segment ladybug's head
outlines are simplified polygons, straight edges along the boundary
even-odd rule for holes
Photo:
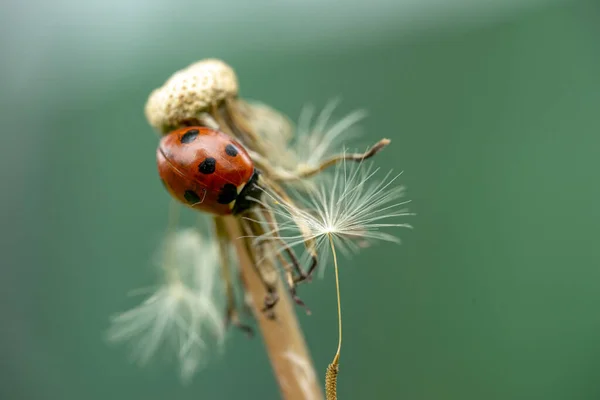
[[[257,200],[260,200],[263,190],[260,184],[260,176],[261,174],[259,170],[255,168],[252,176],[240,192],[237,198],[233,208],[233,214],[236,215],[240,214],[257,205]]]

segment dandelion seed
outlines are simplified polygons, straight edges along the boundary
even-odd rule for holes
[[[167,237],[162,250],[162,271],[163,279],[158,288],[143,302],[135,308],[113,317],[108,334],[109,340],[116,342],[132,342],[132,356],[141,364],[146,364],[163,346],[171,348],[179,363],[181,376],[187,382],[203,363],[212,338],[218,345],[222,343],[225,333],[221,306],[223,295],[218,272],[218,253],[215,244],[206,241],[195,229],[185,229]]]
[[[400,242],[398,237],[382,230],[386,228],[411,228],[410,224],[396,222],[398,218],[414,215],[406,208],[410,200],[401,200],[405,194],[405,187],[393,185],[402,174],[393,175],[389,171],[380,181],[375,178],[380,168],[374,168],[373,164],[365,162],[355,163],[342,161],[336,168],[333,174],[327,175],[307,192],[297,193],[298,204],[293,204],[274,193],[268,191],[262,204],[272,210],[278,219],[278,223],[260,237],[256,238],[257,242],[282,238],[291,247],[302,245],[308,240],[313,240],[323,259],[327,258],[330,238],[341,252],[347,256],[359,250],[367,244],[376,241]]]
[[[404,196],[404,188],[391,186],[400,175],[391,176],[389,172],[381,181],[375,182],[373,177],[379,169],[372,169],[371,164],[365,167],[364,163],[351,164],[348,169],[346,162],[341,162],[329,182],[323,181],[299,198],[304,201],[298,206],[272,193],[267,193],[271,204],[261,203],[266,207],[271,207],[272,212],[281,220],[281,224],[273,227],[265,234],[257,238],[258,242],[266,240],[283,240],[291,247],[312,240],[320,254],[327,254],[329,249],[333,257],[337,299],[338,329],[338,347],[332,362],[328,366],[325,379],[327,400],[337,400],[337,381],[342,342],[342,320],[338,262],[336,248],[348,253],[355,251],[364,246],[365,241],[380,240],[398,242],[397,237],[381,231],[382,228],[395,227],[410,227],[410,224],[385,222],[387,220],[411,215],[405,207],[408,201],[397,201]]]
[[[300,170],[315,168],[327,158],[333,155],[333,151],[338,148],[342,140],[346,142],[357,135],[356,131],[352,131],[352,128],[360,121],[366,117],[366,112],[362,110],[357,110],[348,114],[333,124],[331,122],[333,113],[339,104],[339,100],[334,100],[329,102],[316,118],[313,125],[314,108],[311,106],[306,106],[302,111],[298,123],[296,140],[293,142],[292,147],[296,156],[296,162]]]

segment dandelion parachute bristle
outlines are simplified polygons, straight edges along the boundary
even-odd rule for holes
[[[139,305],[112,318],[107,338],[113,342],[130,342],[132,346],[132,358],[141,365],[148,363],[161,347],[170,345],[175,347],[175,354],[180,366],[181,378],[187,382],[205,359],[206,341],[212,338],[221,343],[225,335],[224,319],[221,315],[223,308],[220,303],[222,296],[218,273],[217,254],[214,243],[207,241],[194,229],[186,229],[167,236],[164,241],[161,270],[163,274],[162,283]]]
[[[347,247],[348,242],[359,240],[399,242],[397,236],[380,231],[386,228],[411,228],[411,224],[391,220],[414,215],[405,207],[411,200],[401,200],[405,194],[404,186],[391,187],[402,174],[386,173],[381,180],[376,181],[375,176],[380,170],[365,162],[353,163],[344,161],[338,165],[329,180],[318,182],[316,186],[300,195],[291,188],[292,193],[296,194],[300,204],[293,204],[272,191],[264,190],[263,200],[257,201],[264,207],[268,207],[276,217],[278,225],[273,225],[262,235],[254,239],[259,242],[273,240],[275,234],[291,247],[303,244],[307,239],[316,240],[318,247],[323,247],[323,242],[316,239],[323,236],[331,236],[336,245]],[[307,232],[299,230],[298,222],[306,228]]]

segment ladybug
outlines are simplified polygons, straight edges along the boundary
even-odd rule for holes
[[[191,126],[174,130],[161,138],[157,151],[157,163],[159,175],[164,185],[171,195],[179,201],[195,209],[217,215],[237,215],[257,204],[247,198],[260,198],[261,190],[258,184],[260,173],[255,167],[252,160],[242,145],[223,132],[205,127]]]

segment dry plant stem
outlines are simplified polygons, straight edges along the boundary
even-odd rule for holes
[[[277,291],[282,294],[275,308],[276,316],[275,320],[268,319],[262,310],[267,293],[264,285],[257,273],[257,269],[253,265],[253,260],[247,249],[250,244],[244,239],[240,239],[243,235],[239,220],[232,217],[224,218],[226,228],[235,246],[246,291],[251,297],[254,312],[262,337],[284,400],[320,400],[324,398],[317,379],[306,379],[306,377],[315,377],[315,371],[293,308],[288,296],[284,295],[285,291],[281,279],[277,279]],[[303,370],[295,360],[305,360]],[[295,358],[290,358],[288,354],[293,354]]]
[[[229,236],[225,228],[222,218],[216,216],[213,220],[221,257],[222,261],[221,266],[221,275],[225,285],[227,299],[226,320],[227,325],[231,324],[245,332],[249,336],[253,336],[253,331],[251,327],[246,325],[241,322],[235,298],[233,278],[230,270],[229,243]]]
[[[317,167],[308,169],[298,174],[296,179],[305,179],[316,175],[328,168],[344,160],[359,162],[371,158],[385,147],[390,144],[390,139],[382,139],[364,153],[348,154],[335,156],[328,159],[323,162]]]

